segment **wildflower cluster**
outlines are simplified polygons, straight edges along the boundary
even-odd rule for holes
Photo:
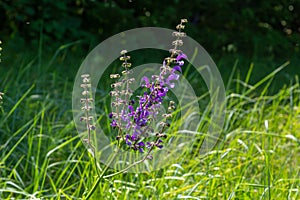
[[[124,141],[128,147],[136,151],[144,152],[147,148],[149,153],[154,148],[163,148],[163,140],[161,139],[168,137],[165,133],[166,128],[170,126],[169,119],[172,118],[172,113],[175,108],[175,102],[170,100],[167,112],[162,115],[163,119],[159,124],[159,130],[154,130],[155,120],[158,116],[164,99],[170,89],[175,87],[175,82],[179,79],[180,75],[177,73],[182,71],[181,67],[184,63],[183,59],[187,58],[185,54],[178,48],[183,45],[182,38],[187,35],[182,31],[187,20],[183,18],[176,28],[178,30],[172,33],[176,39],[172,42],[173,47],[170,51],[170,57],[165,58],[161,67],[159,75],[153,75],[150,79],[147,77],[143,77],[141,81],[141,87],[144,91],[141,96],[137,96],[137,101],[131,98],[133,92],[130,88],[130,84],[134,81],[134,78],[129,78],[131,63],[129,63],[130,58],[127,54],[126,50],[122,50],[120,60],[124,62],[122,65],[124,69],[122,72],[123,77],[120,81],[120,74],[111,74],[109,77],[118,80],[110,86],[115,89],[109,93],[115,99],[112,103],[113,111],[108,115],[111,120],[111,127],[118,129],[117,141]]]
[[[95,126],[91,123],[94,117],[90,116],[89,112],[92,108],[91,103],[93,102],[93,98],[91,97],[90,90],[91,86],[90,81],[90,75],[88,74],[84,74],[80,76],[82,77],[82,84],[80,85],[83,90],[82,92],[83,98],[79,99],[82,104],[82,108],[81,108],[84,112],[84,116],[82,116],[80,117],[80,121],[85,123],[86,127],[86,129],[88,132],[88,138],[86,141],[87,143],[91,145],[91,131],[94,130],[95,130]]]

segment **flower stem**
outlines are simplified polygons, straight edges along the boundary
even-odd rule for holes
[[[119,151],[120,150],[116,150],[111,159],[103,170],[102,172],[96,180],[96,181],[93,186],[89,192],[86,197],[85,197],[82,199],[88,200],[92,195],[95,191],[101,180],[102,179],[104,179],[115,176],[124,172],[138,164],[143,162],[147,159],[154,147],[152,146],[147,153],[144,158],[138,161],[137,161],[123,169],[115,173],[104,176],[104,175],[109,168],[109,167],[117,155]]]
[[[101,179],[104,178],[104,175],[109,168],[109,167],[112,163],[116,157],[119,151],[118,149],[116,152],[115,150],[115,152],[111,158],[111,159],[107,164],[105,168],[104,168],[102,172],[98,177],[96,180],[96,181],[89,192],[86,197],[85,197],[82,199],[88,200],[92,195],[95,191],[100,182]],[[99,168],[95,169],[98,170],[98,169]]]
[[[107,178],[112,177],[127,171],[129,169],[140,163],[144,162],[147,158],[153,149],[153,145],[150,150],[149,148],[149,150],[147,154],[146,154],[144,158],[140,160],[135,162],[123,169],[115,173],[111,174],[108,175],[103,177],[103,178]]]

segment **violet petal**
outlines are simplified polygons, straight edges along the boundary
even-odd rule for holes
[[[183,53],[180,54],[179,53],[176,59],[178,61],[182,59],[187,59],[187,56]]]
[[[181,67],[177,65],[178,66],[174,66],[172,70],[172,72],[179,71],[181,74],[182,72],[182,71]]]

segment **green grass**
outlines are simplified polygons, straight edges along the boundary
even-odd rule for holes
[[[227,86],[227,99],[226,120],[222,136],[223,141],[212,151],[204,155],[198,155],[196,150],[192,152],[188,151],[172,165],[155,172],[140,174],[121,174],[101,181],[92,199],[271,199],[299,199],[300,171],[300,98],[300,89],[298,77],[293,78],[290,85],[285,85],[281,88],[276,88],[276,93],[270,93],[273,83],[272,81],[285,65],[256,82],[252,83],[254,64],[243,79],[236,70],[229,76]],[[42,63],[40,57],[31,60],[26,57],[16,61],[12,66],[2,67],[0,77],[1,81],[0,88],[5,94],[0,112],[0,199],[79,199],[88,192],[96,180],[97,173],[92,159],[79,138],[72,118],[71,101],[73,82],[76,70],[63,68],[65,63],[76,63],[69,60],[66,52],[62,53],[66,56],[60,58],[61,52],[58,52],[52,63]],[[114,172],[108,170],[107,175]]]

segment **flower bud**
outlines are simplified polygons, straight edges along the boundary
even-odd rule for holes
[[[130,84],[134,82],[135,80],[135,78],[131,78],[126,81]]]
[[[189,21],[186,19],[181,19],[181,23],[187,23]]]
[[[81,77],[84,78],[89,78],[91,76],[88,74],[82,74]]]
[[[110,94],[110,96],[118,96],[119,94],[119,92],[117,91],[111,91]]]
[[[117,83],[113,83],[112,85],[111,83],[111,88],[114,88],[118,86],[118,84]]]
[[[110,74],[110,78],[112,79],[119,78],[121,76],[118,74]]]
[[[171,49],[168,51],[172,54],[178,55],[178,54],[182,53],[182,51],[178,49]]]
[[[183,45],[183,41],[181,40],[176,40],[172,42],[172,45],[177,46],[182,46]]]
[[[130,59],[130,56],[123,56],[121,57],[120,58],[121,61],[126,61]]]
[[[83,96],[87,96],[89,93],[89,91],[84,90],[82,93]]]
[[[124,62],[123,64],[122,62],[122,66],[125,68],[130,68],[131,67],[131,63]]]
[[[116,140],[121,140],[121,136],[117,135],[119,136],[116,136]]]
[[[182,32],[178,32],[176,31],[172,33],[172,36],[177,37],[185,37],[186,35],[186,33]]]
[[[85,109],[87,111],[92,110],[92,107],[87,105],[85,106],[84,105],[81,109],[84,111]]]
[[[81,84],[80,87],[85,88],[90,88],[91,86],[91,84],[89,84],[83,83],[85,84]]]
[[[120,53],[121,55],[125,55],[127,52],[127,50],[122,50]]]
[[[147,159],[152,160],[153,158],[153,156],[152,155],[148,155],[147,158]]]
[[[167,119],[170,118],[172,118],[172,114],[163,114],[162,116]]]
[[[97,128],[93,125],[89,125],[89,129],[91,130],[95,130]]]
[[[86,117],[80,117],[80,120],[81,122],[86,120]]]
[[[166,59],[165,57],[165,59],[167,63],[171,63],[176,61],[176,58],[167,57]]]
[[[90,79],[88,78],[83,78],[83,81],[81,82],[85,83],[89,83],[90,81]]]
[[[180,24],[176,26],[176,29],[179,30],[184,29],[186,27],[184,25]]]

